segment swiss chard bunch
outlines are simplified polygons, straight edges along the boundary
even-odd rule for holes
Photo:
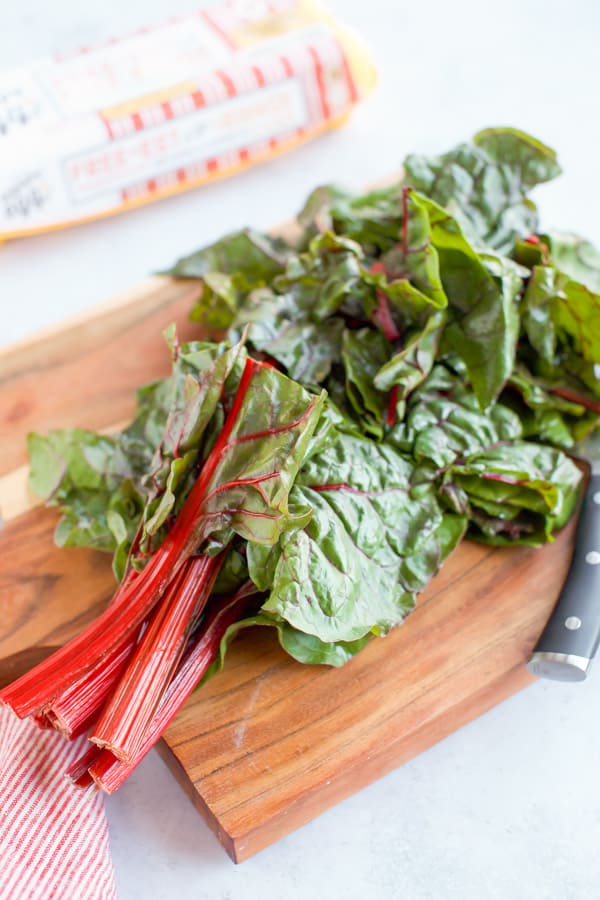
[[[149,749],[192,690],[220,666],[229,641],[248,624],[274,627],[285,650],[302,662],[342,665],[371,639],[398,625],[414,606],[415,599],[465,533],[483,542],[541,544],[566,522],[575,506],[582,473],[565,452],[596,426],[600,412],[600,263],[591,245],[574,236],[540,232],[529,190],[560,172],[553,151],[524,133],[508,129],[488,129],[444,156],[407,158],[402,182],[357,196],[331,186],[314,190],[298,218],[294,242],[245,229],[178,261],[171,274],[200,279],[203,293],[191,316],[223,340],[178,345],[173,331],[167,334],[173,374],[138,391],[135,420],[119,434],[103,435],[77,429],[29,436],[32,488],[61,511],[56,542],[111,551],[119,587],[111,604],[89,631],[1,695],[15,710],[72,735],[89,729],[93,748],[71,774],[75,781],[114,790]]]

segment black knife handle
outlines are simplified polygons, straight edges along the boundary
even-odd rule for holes
[[[577,527],[574,553],[570,568],[557,603],[547,624],[534,649],[528,668],[533,674],[562,681],[583,681],[588,673],[600,641],[600,474],[591,476],[584,497]]]

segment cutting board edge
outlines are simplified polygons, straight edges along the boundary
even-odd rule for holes
[[[165,764],[206,824],[213,833],[232,861],[236,863],[240,861],[236,858],[234,842],[231,837],[222,827],[197,789],[194,783],[187,774],[184,767],[177,755],[164,738],[156,744],[156,749]]]
[[[360,791],[435,745],[538,680],[526,670],[523,660],[511,669],[502,672],[492,681],[466,698],[462,697],[440,715],[425,721],[421,727],[399,737],[383,751],[357,763],[339,777],[317,785],[291,806],[284,817],[277,813],[250,830],[237,832],[220,823],[202,797],[200,790],[188,776],[174,748],[165,740],[161,741],[158,749],[161,757],[195,807],[234,863],[242,863]]]

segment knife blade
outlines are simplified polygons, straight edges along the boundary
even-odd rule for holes
[[[600,435],[596,434],[577,445],[572,453],[590,464],[591,472],[581,507],[576,531],[575,548],[571,564],[556,605],[534,649],[527,668],[534,675],[560,681],[583,681],[588,675],[600,641]]]

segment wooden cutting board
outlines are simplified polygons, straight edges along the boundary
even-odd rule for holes
[[[554,604],[571,557],[574,529],[571,523],[553,544],[537,551],[525,548],[494,549],[468,542],[460,546],[422,596],[409,620],[385,639],[376,639],[345,668],[303,667],[283,654],[270,630],[257,629],[244,635],[232,648],[224,671],[193,696],[168,730],[162,748],[163,756],[233,860],[240,862],[425,749],[532,681],[523,666]],[[56,550],[51,539],[57,513],[33,507],[25,488],[26,432],[68,426],[104,428],[126,419],[132,413],[134,388],[169,371],[169,359],[160,332],[170,321],[177,321],[182,341],[199,333],[186,317],[198,289],[193,284],[155,277],[120,299],[0,353],[0,505],[5,523],[0,534],[0,677],[9,675],[6,657],[21,650],[63,643],[102,609],[114,587],[108,557],[87,550]]]

